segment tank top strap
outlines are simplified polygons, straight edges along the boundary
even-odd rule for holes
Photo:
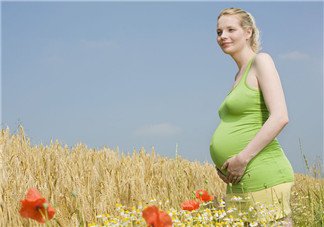
[[[255,56],[249,60],[245,70],[243,74],[241,79],[239,81],[231,90],[228,94],[227,96],[232,93],[232,91],[236,89],[238,87],[242,86],[242,84],[246,83],[246,78],[250,69],[251,66],[254,60]]]
[[[248,64],[242,77],[242,82],[245,83],[247,76],[250,70],[252,64],[255,58],[255,55],[253,58],[249,60]]]

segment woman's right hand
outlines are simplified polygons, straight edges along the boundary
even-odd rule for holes
[[[227,184],[230,183],[225,175],[216,167],[217,173],[220,178]]]

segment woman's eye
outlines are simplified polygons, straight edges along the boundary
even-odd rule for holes
[[[235,29],[229,29],[230,33],[231,32],[235,31]]]
[[[223,33],[221,31],[217,31],[217,35],[219,36]]]

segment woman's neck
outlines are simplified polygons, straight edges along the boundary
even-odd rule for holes
[[[239,72],[248,62],[248,61],[256,55],[257,54],[250,49],[251,48],[248,48],[244,49],[240,52],[238,52],[230,56],[234,59],[239,69]]]

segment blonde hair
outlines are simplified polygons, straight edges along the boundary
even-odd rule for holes
[[[257,53],[261,50],[260,33],[259,29],[257,28],[256,23],[254,18],[250,13],[239,8],[227,8],[223,10],[222,10],[218,17],[218,20],[221,16],[228,15],[237,15],[241,23],[241,27],[244,29],[251,27],[252,31],[252,35],[250,39],[250,45],[252,49],[255,53]]]

